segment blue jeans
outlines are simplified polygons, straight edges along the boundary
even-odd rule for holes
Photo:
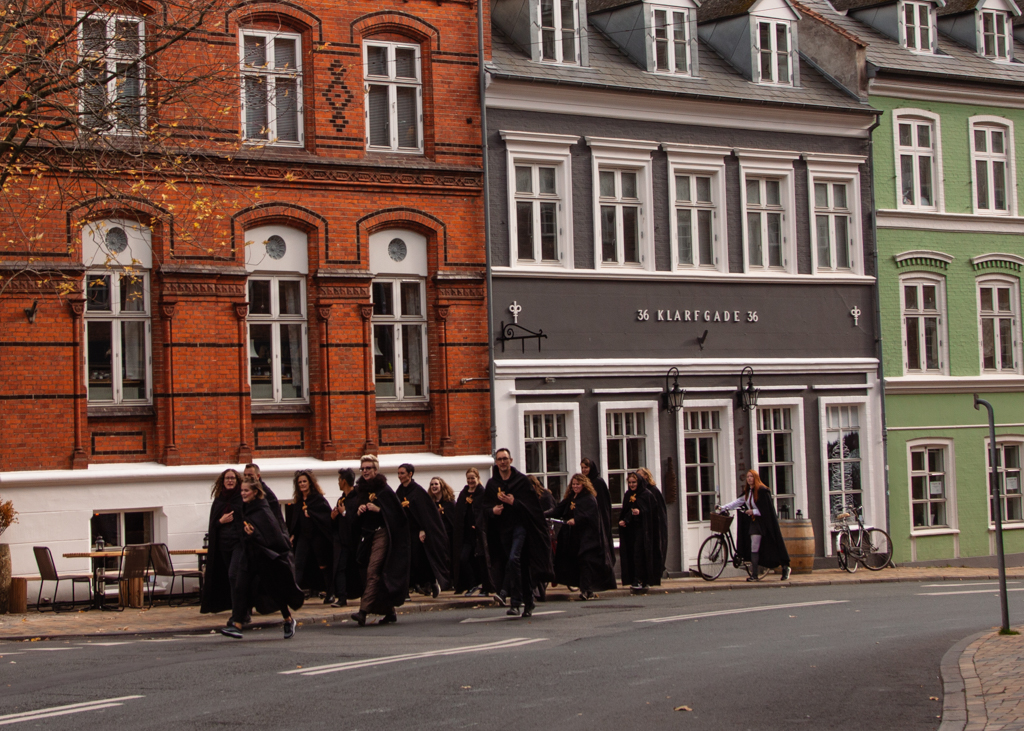
[[[532,607],[534,603],[533,598],[529,561],[524,561],[522,556],[526,539],[526,528],[520,525],[513,528],[511,543],[509,549],[502,591],[509,597],[512,606],[519,606],[523,604],[524,596],[528,599],[525,606]]]

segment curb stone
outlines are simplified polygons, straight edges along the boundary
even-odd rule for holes
[[[943,703],[942,720],[938,731],[964,731],[970,714],[973,723],[976,714],[969,711],[977,711],[976,702],[968,704],[967,679],[971,681],[971,700],[976,701],[975,692],[978,679],[973,667],[973,651],[970,655],[971,660],[969,668],[964,666],[962,660],[968,648],[977,645],[992,635],[992,631],[983,631],[970,636],[957,643],[944,654],[940,664],[940,670],[943,687]],[[981,716],[986,716],[983,701],[980,708]]]

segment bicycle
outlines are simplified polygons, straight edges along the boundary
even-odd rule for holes
[[[839,527],[837,558],[840,568],[854,574],[860,564],[873,571],[880,571],[890,564],[892,555],[892,542],[887,532],[878,528],[865,528],[863,520],[863,506],[836,515],[833,520],[833,524]],[[858,528],[857,537],[853,536],[850,526],[851,518],[855,518]]]
[[[698,553],[698,572],[705,581],[714,581],[721,575],[725,567],[730,561],[736,569],[742,568],[746,562],[737,552],[732,536],[731,527],[734,518],[731,514],[714,511],[710,516],[710,524],[713,534],[703,541]],[[762,566],[759,570],[758,580],[763,578],[770,570]]]

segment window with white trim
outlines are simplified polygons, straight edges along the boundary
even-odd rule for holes
[[[980,12],[981,23],[979,31],[981,36],[980,50],[985,57],[1008,61],[1012,59],[1013,42],[1011,35],[1011,22],[1008,13],[1001,11],[985,10]]]
[[[948,481],[950,477],[947,445],[938,444],[934,445],[926,444],[910,447],[910,489],[913,529],[923,528],[946,527],[950,526],[948,509],[950,508]]]
[[[689,9],[653,7],[651,11],[651,25],[653,29],[652,47],[653,51],[653,70],[657,72],[685,75],[691,75]]]
[[[685,410],[683,414],[683,455],[687,516],[688,522],[704,522],[710,520],[710,516],[719,500],[719,465],[720,412],[716,410]]]
[[[301,37],[297,34],[251,30],[240,30],[241,54],[243,133],[245,141],[287,145],[300,145],[303,139],[302,69],[301,56]]]
[[[853,267],[853,217],[851,209],[848,183],[823,180],[815,180],[813,186],[814,208],[814,221],[813,232],[817,255],[817,270],[848,271]]]
[[[305,280],[301,277],[279,276],[266,276],[255,274],[248,279],[248,344],[250,365],[249,374],[252,403],[308,402],[307,318],[306,313]]]
[[[140,18],[128,16],[79,13],[79,53],[81,65],[80,106],[82,127],[93,132],[126,133],[142,130],[146,120],[145,97],[145,22]]]
[[[612,504],[620,504],[627,489],[627,478],[629,473],[647,465],[647,425],[648,411],[610,410],[605,413],[606,473]]]
[[[557,165],[539,164],[518,161],[514,164],[516,259],[519,264],[543,264],[558,263],[563,254],[560,244],[562,225],[562,203],[559,185],[560,172]]]
[[[775,178],[748,176],[745,179],[746,203],[746,237],[747,261],[749,269],[784,269],[788,266],[787,244],[784,226],[785,211],[782,192],[783,181]]]
[[[580,64],[580,38],[578,0],[537,0],[538,4],[537,9],[540,21],[539,26],[541,58],[543,62],[574,64]]]
[[[758,472],[763,483],[773,492],[779,517],[786,519],[795,517],[796,501],[796,488],[794,476],[793,425],[793,409],[785,407],[759,407],[756,412],[756,440]]]
[[[421,47],[415,44],[367,40],[364,44],[364,56],[366,143],[369,150],[408,152],[421,152],[423,148],[422,116]]]
[[[534,476],[559,499],[563,496],[568,479],[568,442],[565,413],[542,413],[526,412],[524,416],[524,437],[525,473]]]
[[[675,216],[674,220],[677,246],[677,263],[680,268],[714,268],[718,267],[716,220],[718,214],[715,198],[716,190],[714,175],[676,171],[675,176]]]
[[[827,465],[828,485],[828,505],[833,516],[847,509],[862,506],[861,446],[859,416],[859,407],[855,405],[837,405],[826,407],[826,432],[824,438]]]
[[[1006,522],[1024,522],[1024,499],[1022,499],[1021,472],[1021,453],[1024,444],[1017,441],[1001,441],[997,439],[996,455],[998,472],[1001,486],[1000,492],[1001,496],[1002,520]],[[991,485],[991,456],[988,440],[986,439],[985,448],[987,472],[989,484],[989,522],[994,524],[995,508],[995,498]]]
[[[904,374],[943,374],[945,370],[945,304],[944,279],[940,277],[925,277],[921,275],[912,275],[901,279],[903,330]]]
[[[641,242],[642,230],[641,171],[601,168],[599,172],[599,209],[601,252],[602,264],[623,265],[642,264]]]
[[[373,313],[372,318],[375,391],[378,400],[421,401],[427,399],[427,330],[425,300],[425,282],[422,278],[375,278],[372,284]]]
[[[908,49],[913,51],[929,53],[933,52],[933,42],[935,38],[935,27],[933,10],[930,2],[914,2],[907,0],[902,0],[900,7],[900,31],[902,45]]]
[[[756,62],[755,79],[758,83],[766,84],[793,85],[793,59],[790,21],[758,20],[754,25],[755,29],[754,49]]]
[[[107,268],[85,274],[86,300],[85,320],[86,336],[86,368],[89,404],[143,404],[152,402],[152,380],[150,292],[148,272],[137,270],[118,271]],[[118,250],[117,240],[127,244],[124,230],[115,226],[106,231],[107,246],[113,251]]]
[[[971,150],[973,163],[974,201],[975,212],[989,214],[1006,214],[1010,212],[1010,193],[1009,189],[1012,184],[1009,174],[1011,167],[1009,163],[1010,147],[1007,127],[999,125],[971,123]]]
[[[1019,300],[1019,285],[1016,280],[1006,277],[986,277],[978,280],[979,336],[983,371],[1009,373],[1019,372],[1019,358],[1018,354],[1020,337]]]
[[[896,119],[896,133],[897,182],[899,192],[898,207],[902,209],[918,209],[933,210],[937,208],[936,184],[937,136],[938,127],[937,120],[907,116],[901,116]]]

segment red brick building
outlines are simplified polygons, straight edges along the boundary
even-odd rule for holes
[[[291,471],[300,463],[327,477],[365,452],[379,453],[386,468],[407,459],[455,480],[490,451],[483,193],[476,5],[456,0],[305,2],[264,2],[218,16],[196,41],[239,66],[232,113],[205,127],[211,147],[244,141],[211,157],[208,201],[215,201],[203,237],[190,237],[182,224],[194,190],[178,199],[145,195],[87,196],[51,216],[39,241],[0,248],[0,267],[6,276],[26,262],[74,279],[76,292],[61,295],[37,276],[15,276],[0,296],[0,423],[0,495],[14,499],[22,521],[5,536],[15,546],[15,574],[33,570],[30,545],[83,546],[97,531],[96,514],[117,525],[118,541],[159,540],[195,546],[205,529],[205,507],[214,476],[226,466],[256,460],[279,495],[290,496]],[[133,4],[83,30],[84,41],[127,26],[145,41],[145,13]],[[141,103],[141,114],[161,114]]]

